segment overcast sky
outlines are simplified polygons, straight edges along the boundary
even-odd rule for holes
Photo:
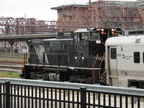
[[[82,4],[89,2],[89,0],[0,0],[0,17],[11,17],[18,18],[25,17],[25,14],[27,18],[36,18],[42,20],[56,20],[57,18],[57,14],[56,10],[51,10],[51,7],[54,7],[67,4],[73,4],[84,3]],[[123,1],[130,1],[128,0],[122,0]],[[90,0],[93,1],[97,1],[95,0]],[[117,0],[115,0],[115,1],[119,1]],[[136,0],[131,0],[134,1]],[[107,0],[109,1],[111,1],[109,0]],[[112,2],[113,0],[111,0]],[[119,0],[120,2],[121,0]]]

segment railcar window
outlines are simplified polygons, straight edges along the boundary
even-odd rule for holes
[[[144,32],[142,31],[137,31],[137,34],[144,34]]]
[[[116,48],[111,48],[111,59],[116,59]]]
[[[140,63],[140,53],[138,52],[134,52],[134,63]]]
[[[130,30],[129,35],[137,35],[144,34],[144,32],[142,31],[131,31]]]

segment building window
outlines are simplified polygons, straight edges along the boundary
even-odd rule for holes
[[[116,59],[116,48],[111,48],[111,59]]]
[[[134,52],[134,63],[140,63],[140,53],[138,52]]]

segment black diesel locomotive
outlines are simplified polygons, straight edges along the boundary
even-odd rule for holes
[[[37,79],[41,79],[53,81],[69,81],[73,82],[90,83],[98,83],[101,79],[101,75],[104,75],[104,66],[105,42],[108,37],[111,37],[116,36],[119,31],[122,31],[119,29],[115,29],[107,28],[103,29],[95,28],[91,28],[87,29],[79,29],[74,32],[71,36],[64,36],[63,33],[59,33],[59,34],[56,38],[50,39],[38,39],[30,40],[29,43],[29,54],[27,57],[29,58],[28,63],[26,60],[25,62],[23,70],[21,76],[25,78]],[[106,84],[106,81],[102,82]]]

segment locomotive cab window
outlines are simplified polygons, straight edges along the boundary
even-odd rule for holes
[[[111,48],[111,59],[116,59],[116,48]]]
[[[140,63],[140,53],[138,52],[134,52],[134,63]]]
[[[88,40],[88,36],[87,33],[77,33],[75,36],[75,42],[78,43],[85,43],[86,40]]]
[[[100,39],[100,33],[96,32],[91,32],[90,35],[90,39],[91,39],[94,40],[92,39],[96,40]]]

